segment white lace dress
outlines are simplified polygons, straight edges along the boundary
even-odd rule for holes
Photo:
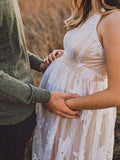
[[[116,108],[114,107],[109,109],[93,110],[83,110],[80,114],[80,118],[71,120],[62,118],[52,113],[51,113],[40,104],[37,104],[37,124],[34,135],[32,160],[112,160],[113,155],[114,135],[114,128],[116,116]],[[100,42],[99,42],[96,30],[96,28],[101,16],[96,13],[91,17],[82,25],[77,27],[72,30],[67,32],[64,38],[64,55],[53,62],[48,68],[44,74],[41,83],[40,87],[47,89],[51,91],[56,90],[69,93],[78,93],[81,97],[95,93],[102,90],[106,89],[108,84],[107,82],[106,61],[105,53]]]

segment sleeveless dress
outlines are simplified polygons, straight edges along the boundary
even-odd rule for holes
[[[34,135],[33,144],[33,149],[32,160],[112,160],[113,156],[114,136],[114,129],[116,117],[116,107],[111,108],[107,109],[95,110],[82,110],[78,119],[73,119],[61,118],[61,117],[49,112],[47,109],[40,104],[37,104],[37,124]],[[108,84],[107,78],[106,63],[106,58],[104,50],[98,38],[97,31],[96,32],[97,25],[101,17],[98,13],[96,13],[91,17],[83,24],[67,32],[64,38],[64,55],[53,62],[48,68],[44,74],[41,83],[40,87],[51,91],[54,90],[60,91],[68,93],[76,93],[81,96],[86,96],[103,90],[107,88]]]

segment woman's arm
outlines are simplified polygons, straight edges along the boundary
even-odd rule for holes
[[[91,95],[70,100],[67,100],[66,103],[70,108],[79,110],[84,109],[102,109],[120,105],[120,11],[117,11],[110,14],[103,18],[100,24],[99,23],[101,30],[100,36],[102,37],[103,45],[105,50],[106,56],[107,65],[108,79],[108,87],[107,89],[97,93]]]
[[[105,90],[94,94],[88,96],[82,97],[77,98],[68,100],[66,102],[67,106],[70,106],[68,107],[74,110],[91,109],[89,110],[103,109],[111,107],[120,105],[120,92],[119,95],[115,92],[115,95],[112,90],[108,89]]]

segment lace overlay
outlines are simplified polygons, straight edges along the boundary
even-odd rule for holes
[[[112,160],[113,155],[114,135],[114,128],[116,116],[116,108],[114,107],[109,109],[99,110],[83,110],[80,114],[80,118],[71,120],[62,118],[52,113],[51,113],[40,104],[37,104],[37,125],[35,131],[33,145],[33,151],[32,160]],[[50,90],[50,91],[55,90],[61,91],[69,93],[78,93],[81,97],[95,93],[102,90],[106,89],[108,84],[107,80],[106,61],[104,50],[101,44],[98,39],[96,28],[97,25],[101,16],[96,13],[90,18],[82,25],[72,30],[67,32],[64,38],[64,55],[53,62],[48,68],[43,76],[40,87]]]

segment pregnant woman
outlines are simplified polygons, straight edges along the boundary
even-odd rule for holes
[[[37,125],[35,131],[33,145],[33,160],[112,160],[113,156],[114,136],[114,128],[116,117],[116,106],[120,105],[120,10],[119,12],[120,5],[120,0],[71,0],[72,16],[65,22],[68,31],[64,38],[64,54],[50,65],[43,76],[40,87],[51,91],[55,90],[70,93],[77,93],[81,97],[75,98],[77,99],[66,100],[67,105],[74,110],[80,110],[79,118],[75,119],[71,119],[63,118],[51,112],[40,104],[37,104]]]

